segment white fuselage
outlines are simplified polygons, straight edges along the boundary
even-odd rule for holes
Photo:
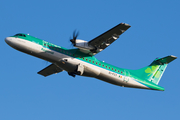
[[[148,87],[140,83],[133,78],[110,71],[97,66],[86,62],[75,58],[53,50],[46,48],[41,45],[38,44],[24,39],[12,37],[7,37],[5,40],[7,44],[14,48],[18,50],[34,56],[45,60],[57,65],[67,72],[71,72],[75,70],[78,65],[83,65],[86,72],[86,73],[81,75],[84,76],[93,77],[110,83],[121,86],[138,88],[149,89]]]

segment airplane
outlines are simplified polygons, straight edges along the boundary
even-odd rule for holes
[[[119,36],[132,26],[125,23],[121,23],[93,39],[89,41],[82,40],[77,38],[78,36],[78,32],[74,31],[72,39],[69,39],[75,48],[71,49],[67,49],[40,39],[29,35],[29,34],[18,33],[13,36],[7,37],[6,36],[5,41],[8,45],[17,50],[50,62],[52,64],[37,73],[45,77],[47,76],[65,71],[71,76],[74,77],[77,75],[81,76],[92,77],[112,84],[124,87],[136,88],[152,90],[164,91],[164,88],[158,85],[159,82],[168,64],[169,63],[177,58],[176,56],[170,55],[166,57],[161,58],[157,58],[149,65],[140,69],[134,70],[120,68],[109,64],[99,60],[95,56],[96,54],[102,51],[119,38]]]

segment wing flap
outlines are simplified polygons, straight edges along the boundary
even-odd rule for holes
[[[53,64],[50,65],[42,70],[38,72],[38,74],[43,75],[45,77],[55,73],[58,73],[63,71],[64,70],[60,68]]]

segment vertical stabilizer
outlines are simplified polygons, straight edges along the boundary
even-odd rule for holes
[[[133,71],[133,73],[137,76],[141,78],[152,82],[156,84],[158,84],[168,64],[169,63],[177,58],[177,57],[170,55],[172,56],[169,56],[162,58],[155,59],[149,66],[136,70]]]

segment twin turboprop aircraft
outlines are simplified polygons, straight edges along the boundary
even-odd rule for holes
[[[147,66],[137,70],[132,70],[120,68],[117,67],[104,62],[97,59],[93,56],[95,55],[103,50],[116,40],[118,39],[120,35],[126,31],[127,29],[131,27],[129,24],[121,23],[104,33],[99,36],[88,42],[83,40],[77,39],[78,33],[77,34],[74,32],[73,37],[74,38],[70,40],[76,49],[67,49],[62,47],[45,41],[29,35],[30,34],[24,34],[20,33],[10,37],[5,38],[6,43],[12,47],[20,51],[31,55],[45,60],[51,62],[52,64],[37,73],[46,77],[54,73],[58,73],[63,71],[67,71],[69,75],[74,77],[77,75],[89,77],[93,77],[115,85],[126,87],[138,88],[154,90],[164,91],[163,87],[157,86],[168,64],[172,61],[178,57],[176,57],[171,55],[163,58],[159,58],[154,60],[151,64]]]

